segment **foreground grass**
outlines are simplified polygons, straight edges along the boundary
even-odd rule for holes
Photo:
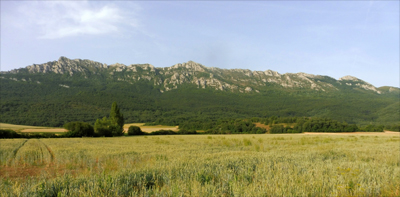
[[[399,136],[328,136],[294,135],[196,135],[192,136],[153,136],[106,138],[36,139],[0,140],[1,154],[0,186],[1,196],[171,196],[346,196],[400,196],[400,190],[400,140]]]

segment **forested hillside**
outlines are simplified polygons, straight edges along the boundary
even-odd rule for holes
[[[392,87],[376,88],[366,82],[353,77],[345,77],[339,80],[326,76],[315,76],[302,73],[282,75],[273,71],[253,71],[236,69],[230,70],[211,68],[192,62],[181,64],[166,68],[156,68],[148,64],[138,64],[127,66],[118,64],[109,66],[88,60],[71,60],[63,57],[56,61],[1,73],[1,117],[0,122],[30,125],[53,126],[62,126],[65,122],[82,121],[93,123],[97,118],[107,116],[109,112],[109,107],[112,102],[116,101],[120,107],[126,122],[153,122],[161,124],[177,125],[189,122],[198,122],[228,118],[242,118],[279,116],[284,117],[313,117],[328,118],[353,124],[399,124],[399,89]]]

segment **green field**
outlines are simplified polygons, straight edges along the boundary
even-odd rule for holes
[[[261,134],[259,135],[191,135],[122,137],[104,138],[22,139],[0,139],[0,196],[400,196],[400,135],[331,135],[307,135],[303,134],[271,135]]]

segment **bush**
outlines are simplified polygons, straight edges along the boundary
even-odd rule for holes
[[[400,130],[400,125],[388,125],[384,128],[386,129],[384,130],[395,131],[399,132]]]
[[[17,138],[22,137],[19,134],[12,130],[10,130],[0,129],[0,138]]]
[[[383,132],[383,130],[384,126],[382,125],[376,126],[378,125],[368,125],[364,127],[360,130],[367,132]]]
[[[178,131],[178,134],[196,134],[198,133],[194,130],[188,130],[182,129]]]
[[[171,130],[158,130],[160,131],[156,131],[149,133],[152,135],[170,135],[177,134],[177,133]]]
[[[130,126],[128,130],[128,135],[142,135],[144,134],[141,129],[140,127],[136,126]]]
[[[64,135],[67,137],[72,137],[93,136],[94,134],[94,128],[90,124],[83,122],[79,122],[70,122],[65,124],[63,127],[69,131]]]
[[[271,133],[286,133],[285,129],[283,125],[273,125],[269,131]]]
[[[0,129],[0,138],[57,138],[58,136],[53,133],[18,133],[13,130],[10,130]]]
[[[400,125],[395,125],[390,128],[391,131],[395,131],[400,132]]]

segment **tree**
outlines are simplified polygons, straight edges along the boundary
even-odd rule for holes
[[[114,103],[113,101],[110,113],[110,117],[109,117],[111,122],[115,128],[113,128],[113,135],[117,135],[118,136],[123,134],[123,129],[124,121],[123,114],[120,113],[120,109],[115,101]]]
[[[94,126],[94,130],[96,135],[98,136],[102,136],[109,137],[113,136],[112,128],[109,127],[112,125],[112,124],[110,120],[105,117],[102,118],[104,119],[97,119]]]
[[[94,128],[96,135],[101,136],[111,137],[112,136],[119,136],[123,135],[124,131],[123,129],[124,121],[123,115],[120,112],[120,110],[116,102],[113,102],[110,113],[110,117],[109,118],[103,117],[103,119],[97,119]]]
[[[285,133],[285,129],[283,125],[273,125],[269,131],[271,133]]]

